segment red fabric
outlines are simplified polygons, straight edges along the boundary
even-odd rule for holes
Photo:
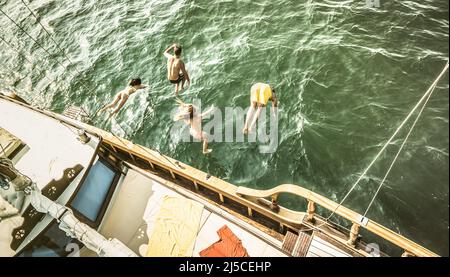
[[[241,240],[228,228],[229,227],[225,225],[217,231],[220,238],[219,240],[207,248],[201,251],[199,254],[202,257],[249,257],[247,250],[243,246]]]

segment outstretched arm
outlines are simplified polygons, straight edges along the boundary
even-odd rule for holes
[[[172,58],[172,55],[168,52],[175,47],[175,44],[173,44],[164,51],[163,55],[168,59]]]
[[[278,100],[276,95],[274,94],[273,93],[272,99],[273,103],[272,104],[272,108],[271,106],[272,113],[275,118],[277,117],[277,111],[276,113],[278,106]]]
[[[175,100],[180,106],[185,106],[188,105],[184,103],[181,99],[177,97]]]
[[[180,68],[182,72],[185,77],[186,81],[190,84],[190,78],[188,73],[185,67],[185,66],[184,62],[181,62],[180,67]]]

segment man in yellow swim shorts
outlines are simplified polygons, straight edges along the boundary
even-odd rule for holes
[[[252,86],[251,90],[250,107],[247,113],[246,121],[243,129],[243,133],[247,134],[251,132],[252,128],[259,116],[263,107],[265,107],[269,101],[272,101],[272,111],[275,117],[275,109],[278,105],[277,96],[276,98],[275,90],[272,85],[261,83],[257,83]],[[254,113],[256,108],[256,114]],[[251,123],[249,127],[249,122]]]

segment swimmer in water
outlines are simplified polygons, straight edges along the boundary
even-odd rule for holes
[[[173,44],[173,45],[166,49],[163,54],[168,59],[167,64],[168,75],[168,79],[171,84],[175,84],[175,90],[177,97],[179,92],[179,91],[184,89],[184,85],[186,81],[190,84],[190,80],[189,75],[185,67],[185,65],[181,58],[181,54],[182,50],[181,46],[177,44]],[[172,55],[168,52],[173,49],[175,55]],[[181,87],[179,86],[181,82]]]
[[[186,104],[180,101],[179,100],[180,106],[180,112],[174,118],[175,122],[176,121],[183,119],[186,124],[190,127],[190,132],[191,136],[202,141],[203,143],[203,154],[208,154],[212,152],[212,150],[208,148],[208,136],[202,129],[202,119],[213,111],[213,107],[201,114],[198,114],[197,109],[194,105],[190,104]]]
[[[272,111],[274,116],[276,116],[275,108],[278,106],[278,102],[277,97],[275,93],[275,89],[271,85],[262,83],[257,83],[252,86],[251,91],[250,107],[248,112],[243,130],[244,135],[251,132],[252,128],[259,116],[263,107],[265,107],[269,101],[272,101]],[[255,109],[257,110],[255,115]],[[250,121],[251,123],[249,127]]]
[[[141,79],[139,78],[135,78],[137,79],[132,79],[127,87],[123,90],[117,93],[111,103],[106,105],[98,111],[97,115],[98,114],[105,111],[110,108],[117,106],[112,112],[110,112],[109,118],[110,118],[118,112],[124,105],[128,99],[130,95],[136,92],[136,91],[140,89],[144,89],[148,87],[148,85],[143,85]]]

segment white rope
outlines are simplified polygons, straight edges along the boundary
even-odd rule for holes
[[[387,171],[379,185],[376,192],[370,202],[363,216],[366,217],[366,216],[378,194],[384,184],[384,183],[392,168],[399,156],[402,150],[414,128],[419,119],[433,92],[436,86],[434,86],[424,103],[416,118],[411,127],[408,133],[402,143],[396,155],[392,161]]]
[[[344,202],[350,194],[373,165],[382,153],[392,141],[398,133],[406,123],[415,111],[421,104],[425,99],[425,102],[421,109],[412,126],[395,157],[388,170],[376,193],[364,214],[364,218],[366,215],[383,184],[392,167],[406,142],[414,127],[418,120],[432,93],[437,85],[439,81],[447,70],[449,66],[448,60],[446,65],[442,71],[435,80],[422,97],[399,126],[394,133],[390,138],[385,144],[361,175],[337,206],[332,212],[325,220],[324,222],[316,226],[313,226],[307,229],[301,229],[304,231],[314,230],[326,224]]]
[[[447,70],[449,65],[447,60],[447,64],[439,75],[428,89],[422,97],[395,131],[389,139],[371,162],[350,189],[344,197],[339,204],[333,211],[329,217],[328,215],[327,221],[343,203],[359,183],[376,161],[381,155],[387,147],[403,127],[416,110],[421,104],[432,92],[439,81]]]

